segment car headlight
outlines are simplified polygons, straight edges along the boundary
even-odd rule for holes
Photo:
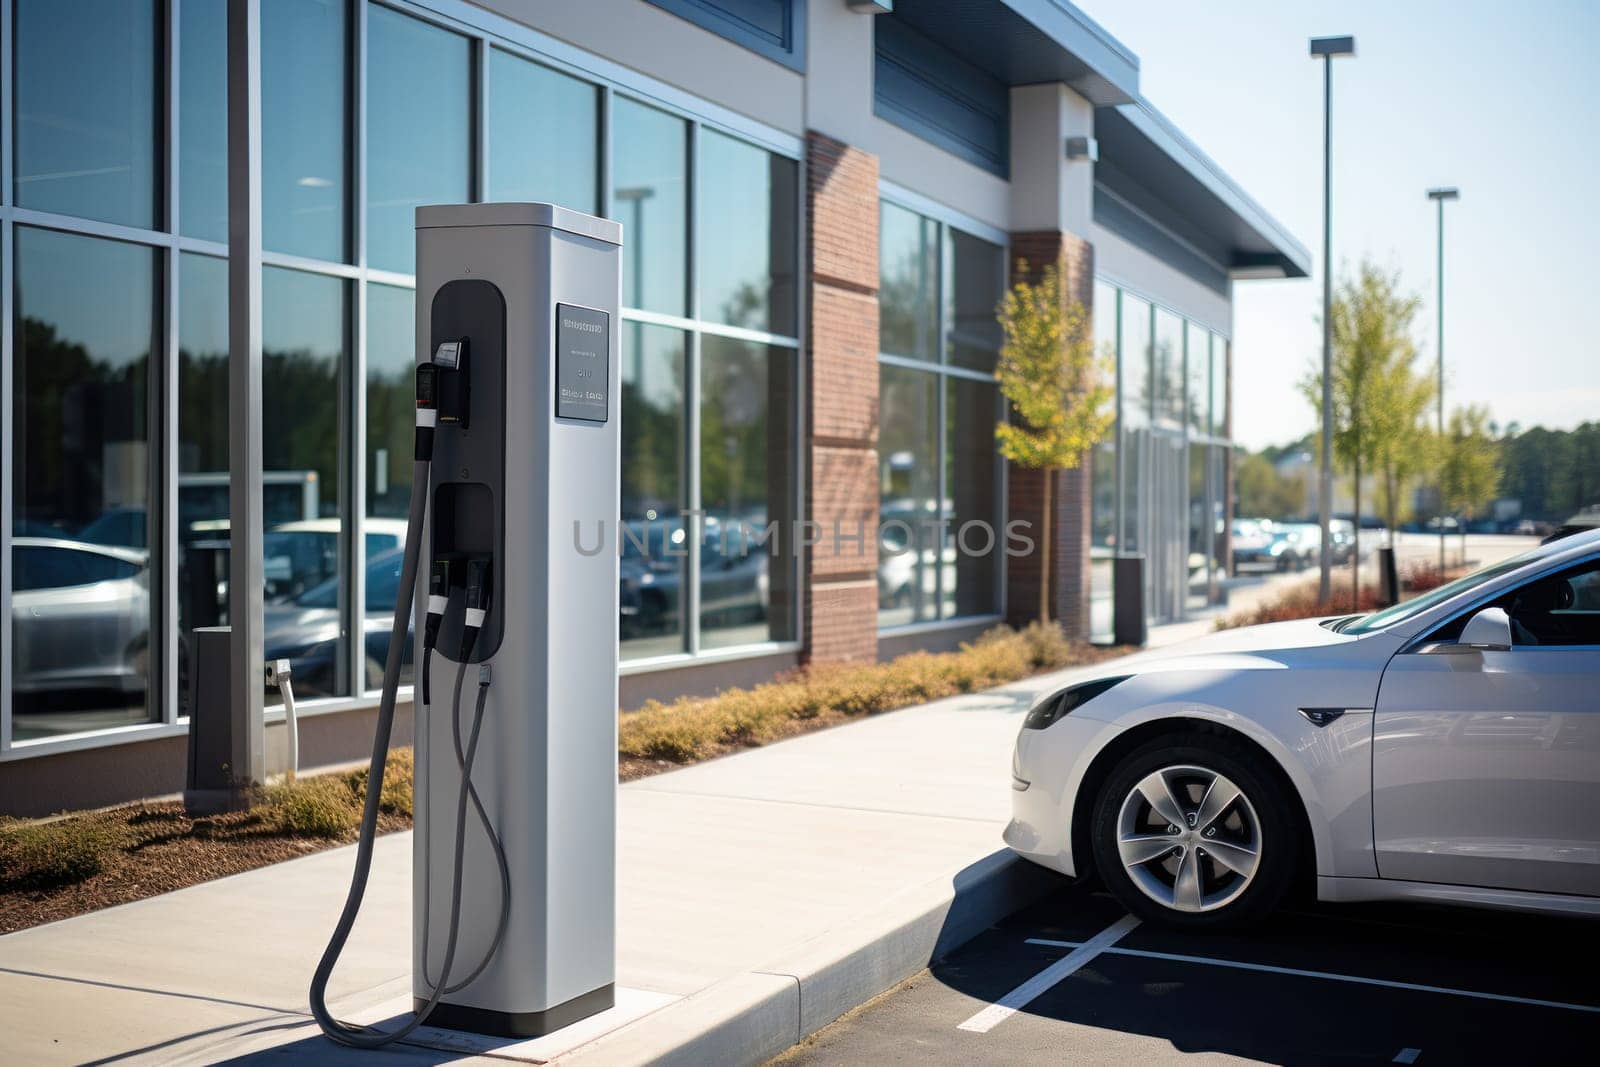
[[[1117,676],[1093,681],[1069,688],[1041,702],[1030,710],[1023,724],[1024,729],[1043,730],[1062,717],[1132,676]]]

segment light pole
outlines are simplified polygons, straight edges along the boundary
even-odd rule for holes
[[[1331,578],[1332,440],[1333,430],[1331,328],[1332,257],[1331,252],[1331,161],[1332,141],[1331,124],[1332,58],[1356,54],[1354,36],[1314,38],[1310,39],[1310,56],[1324,59],[1324,223],[1323,266],[1324,275],[1322,319],[1323,331],[1321,438],[1321,457],[1319,481],[1320,572],[1319,599],[1324,604],[1331,600]],[[1359,528],[1355,531],[1357,564],[1359,568]]]
[[[1444,374],[1443,348],[1444,326],[1444,205],[1446,201],[1459,199],[1459,189],[1455,187],[1441,187],[1428,190],[1427,197],[1437,203],[1437,297],[1436,301],[1437,321],[1436,343],[1437,363],[1437,414],[1439,439],[1442,448],[1445,440]],[[1444,520],[1443,482],[1439,486],[1439,570],[1442,577],[1446,564],[1446,535]]]

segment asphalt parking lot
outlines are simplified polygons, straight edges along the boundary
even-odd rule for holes
[[[886,1064],[1152,1063],[1236,1059],[1284,1063],[1593,1063],[1600,1038],[1600,922],[1419,906],[1298,904],[1247,932],[1188,936],[1137,923],[1103,893],[1072,886],[984,933],[949,957],[809,1039],[776,1061],[785,1065]]]

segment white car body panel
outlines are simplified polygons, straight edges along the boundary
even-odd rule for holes
[[[1018,854],[1068,875],[1084,874],[1089,857],[1073,849],[1075,809],[1097,758],[1129,731],[1159,723],[1205,722],[1225,727],[1259,746],[1286,776],[1304,809],[1313,839],[1319,895],[1328,900],[1425,899],[1599,915],[1600,911],[1600,649],[1519,646],[1506,652],[1418,653],[1417,638],[1528,581],[1596,558],[1599,533],[1551,545],[1516,569],[1430,604],[1411,617],[1364,634],[1342,633],[1317,619],[1227,630],[1168,649],[1114,660],[1072,682],[1126,676],[1125,680],[1040,729],[1021,729],[1013,761],[1013,817],[1003,837]],[[1300,709],[1331,709],[1339,715],[1320,727]],[[1498,804],[1505,818],[1484,818],[1481,803]]]

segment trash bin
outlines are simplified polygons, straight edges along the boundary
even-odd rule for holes
[[[1143,578],[1145,558],[1142,554],[1133,553],[1116,556],[1113,561],[1113,641],[1119,645],[1141,646],[1146,642],[1147,632],[1143,593]]]

